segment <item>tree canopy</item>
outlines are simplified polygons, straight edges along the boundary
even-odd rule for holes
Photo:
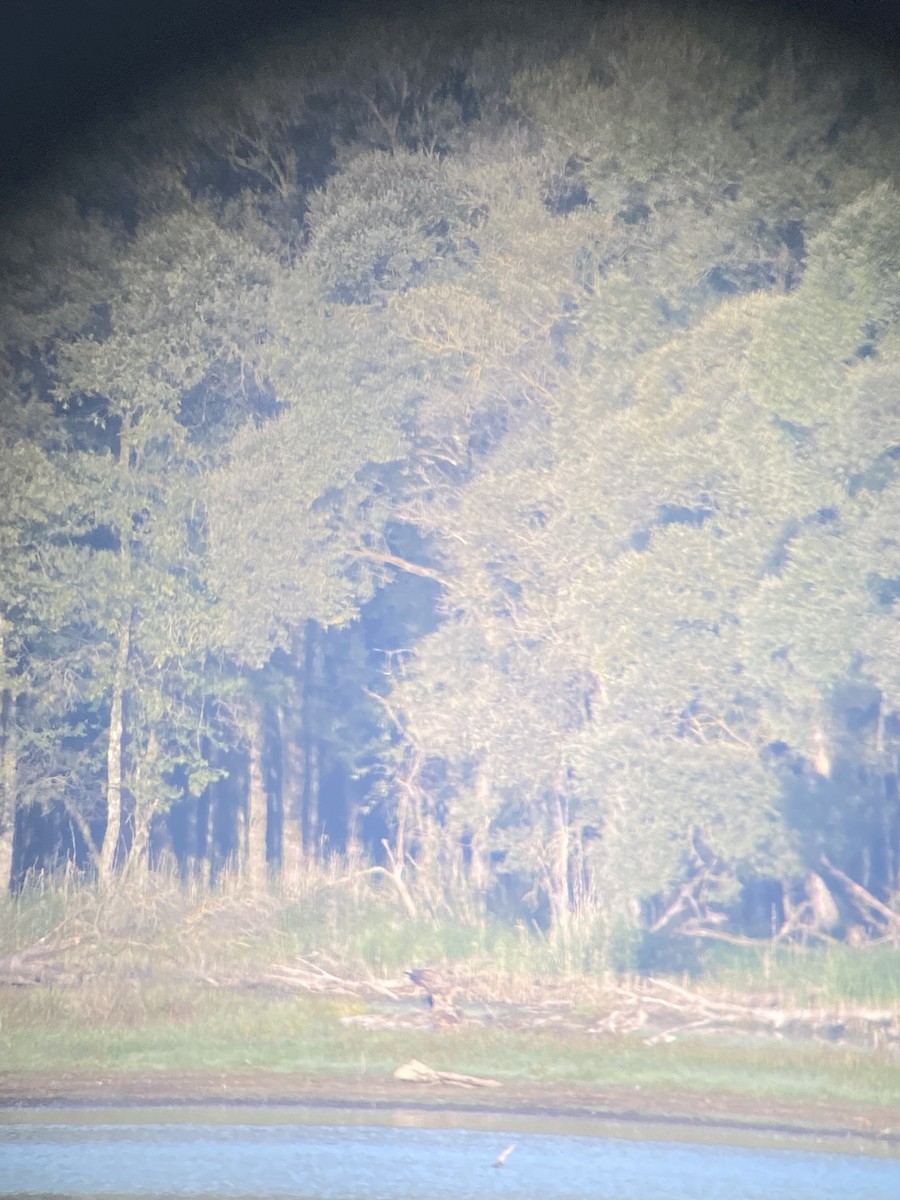
[[[576,8],[551,27],[513,7],[370,24],[305,45],[282,39],[123,125],[106,159],[80,160],[5,233],[2,261],[3,407],[0,607],[5,875],[67,855],[53,811],[74,824],[76,858],[104,875],[170,848],[182,862],[237,857],[259,882],[301,851],[335,852],[356,841],[391,868],[406,909],[452,899],[461,871],[482,906],[499,908],[502,891],[563,938],[573,918],[591,913],[601,939],[729,914],[752,881],[778,881],[778,925],[798,915],[804,875],[832,868],[886,905],[900,894],[898,547],[900,427],[900,142],[895,75],[877,57],[744,12],[634,5]],[[844,920],[879,932],[874,908]]]

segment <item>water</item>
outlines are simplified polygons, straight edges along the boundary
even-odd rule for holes
[[[392,1124],[327,1124],[299,1117],[247,1120],[235,1114],[212,1121],[111,1118],[94,1113],[63,1121],[46,1114],[6,1114],[0,1129],[0,1195],[72,1197],[290,1197],[305,1200],[655,1200],[899,1200],[900,1159],[833,1152],[727,1146],[525,1130],[420,1128],[411,1114],[395,1114]],[[500,1151],[513,1140],[517,1144],[502,1170],[492,1166]]]

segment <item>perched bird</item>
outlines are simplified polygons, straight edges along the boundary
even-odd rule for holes
[[[434,1012],[436,1018],[455,1023],[459,1020],[461,1015],[452,1002],[458,985],[435,968],[425,967],[411,970],[405,972],[410,981],[426,993],[426,1002]]]
[[[511,1143],[501,1152],[497,1159],[493,1164],[494,1168],[502,1168],[504,1165],[506,1160],[516,1147],[516,1143]]]
[[[452,985],[440,972],[433,968],[426,967],[410,970],[405,973],[411,982],[426,992],[426,999],[430,1007],[440,1007],[449,1002],[450,997],[454,989]]]

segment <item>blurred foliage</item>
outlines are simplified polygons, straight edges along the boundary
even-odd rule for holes
[[[60,175],[56,194],[3,231],[0,600],[4,878],[40,809],[64,811],[74,845],[18,853],[20,866],[73,855],[106,875],[149,856],[174,805],[188,813],[181,860],[247,863],[249,824],[268,822],[258,849],[275,873],[290,844],[325,856],[364,844],[411,924],[379,930],[384,961],[397,962],[439,912],[506,911],[542,926],[572,964],[627,963],[680,896],[704,919],[734,912],[748,880],[780,880],[785,902],[823,853],[887,905],[900,891],[900,811],[897,806],[898,632],[899,136],[896,75],[877,56],[735,9],[633,5],[572,9],[550,24],[537,6],[439,11],[400,27],[372,21],[304,48],[285,40],[254,48],[241,64],[126,121],[107,156]],[[248,761],[264,764],[263,798],[240,782]],[[864,690],[872,716],[858,721],[847,696]],[[862,918],[841,918],[880,933],[875,910]]]

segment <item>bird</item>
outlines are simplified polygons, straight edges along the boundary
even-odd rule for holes
[[[433,1008],[448,1002],[454,989],[451,983],[436,968],[424,967],[406,971],[406,975],[412,983],[426,992],[426,999],[429,1006]]]
[[[504,1165],[506,1160],[516,1147],[516,1143],[511,1143],[501,1152],[497,1159],[493,1164],[494,1168],[502,1168]]]
[[[459,1021],[461,1014],[454,1005],[453,1001],[457,986],[455,982],[433,967],[422,967],[404,972],[410,981],[426,993],[426,1002],[433,1011],[437,1020],[454,1023]]]

